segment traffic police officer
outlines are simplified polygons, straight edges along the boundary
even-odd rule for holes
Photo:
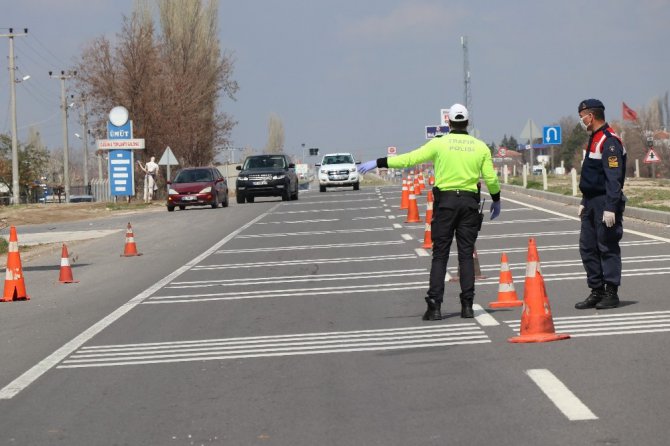
[[[619,306],[618,288],[621,278],[621,252],[619,244],[623,234],[622,219],[626,198],[622,191],[625,179],[627,154],[620,138],[605,120],[604,105],[599,99],[586,99],[579,104],[578,109],[580,124],[585,130],[591,133],[584,156],[579,187],[583,195],[578,213],[581,218],[581,224],[579,248],[583,264],[587,274],[587,283],[592,292],[588,297],[574,306],[578,309],[610,309]]]
[[[480,196],[478,188],[480,174],[484,178],[493,202],[491,206],[491,220],[500,214],[500,186],[492,163],[490,150],[486,144],[467,134],[468,118],[468,111],[462,104],[454,104],[449,110],[448,116],[450,131],[447,135],[433,139],[416,150],[394,157],[382,158],[364,163],[359,166],[359,172],[364,173],[375,168],[405,168],[429,161],[433,162],[435,171],[434,210],[431,227],[432,231],[433,253],[428,294],[426,298],[427,310],[423,316],[423,320],[441,320],[441,305],[443,301],[446,270],[450,247],[455,233],[456,236],[461,290],[461,318],[473,318],[474,281],[475,283],[473,252],[481,222],[479,208]]]

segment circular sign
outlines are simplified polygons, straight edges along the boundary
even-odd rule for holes
[[[125,107],[121,106],[115,106],[109,113],[109,120],[113,125],[118,127],[124,125],[128,120],[129,116],[129,112]]]
[[[387,152],[387,154],[391,155],[395,155],[396,153],[396,147],[388,147]]]
[[[498,150],[498,156],[503,157],[507,156],[506,155],[506,148],[502,147],[501,146]]]

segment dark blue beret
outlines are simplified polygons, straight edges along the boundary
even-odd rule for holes
[[[582,101],[581,101],[578,107],[578,112],[580,112],[586,109],[594,109],[599,108],[604,110],[606,108],[605,107],[601,101],[596,99],[587,99]]]

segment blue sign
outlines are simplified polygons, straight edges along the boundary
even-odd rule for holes
[[[554,145],[558,145],[562,144],[562,140],[561,127],[559,126],[544,126],[543,129],[543,144]]]
[[[436,137],[437,136],[441,136],[445,134],[449,133],[449,127],[447,126],[426,126],[425,129],[425,135],[426,139],[431,139]]]
[[[116,196],[130,196],[134,195],[133,154],[133,150],[111,150],[109,153],[109,174],[111,195]]]
[[[110,121],[107,121],[107,139],[113,140],[133,139],[133,133],[132,122],[133,121],[129,120],[121,126],[117,126],[113,125]]]

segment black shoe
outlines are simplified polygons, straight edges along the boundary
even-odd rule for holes
[[[597,304],[605,297],[605,287],[596,288],[592,289],[590,295],[583,301],[575,304],[575,308],[581,310],[585,309],[596,308]]]
[[[436,299],[426,297],[425,299],[427,304],[427,309],[422,318],[424,320],[432,320],[430,321],[438,320],[442,320],[441,311],[441,302],[434,301]]]
[[[472,306],[472,304],[462,304],[461,313],[461,318],[474,318],[474,312]]]
[[[619,303],[618,291],[618,287],[612,285],[606,284],[604,296],[595,306],[596,309],[612,309],[618,307]]]

